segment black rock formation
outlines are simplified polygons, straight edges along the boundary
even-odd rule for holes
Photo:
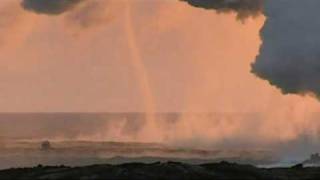
[[[302,167],[296,168],[270,168],[272,169],[259,168],[249,165],[241,165],[233,163],[224,162],[211,164],[195,165],[173,162],[169,162],[165,163],[154,163],[150,164],[138,163],[134,163],[118,165],[95,165],[83,167],[77,167],[55,166],[53,167],[40,165],[33,168],[19,168],[4,170],[0,171],[0,179],[18,180],[22,179],[26,180],[31,179],[49,179],[53,180],[70,179],[140,179],[138,180],[160,179],[164,180],[169,179],[208,179],[239,180],[251,179],[268,180],[297,179],[301,180],[306,179],[320,179],[320,168],[312,167],[306,168]]]

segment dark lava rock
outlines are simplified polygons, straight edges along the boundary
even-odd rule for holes
[[[297,164],[291,167],[293,169],[303,169],[303,167],[304,165],[300,163],[298,164]]]
[[[320,168],[304,168],[303,166],[298,168],[279,168],[269,169],[259,168],[249,165],[240,165],[238,164],[225,162],[199,165],[193,165],[175,162],[162,163],[158,162],[150,164],[138,163],[131,163],[119,165],[96,165],[81,167],[51,166],[39,166],[32,168],[17,168],[0,171],[0,179],[21,180],[33,180],[42,179],[51,180],[74,179],[81,179],[85,180],[98,179],[120,179],[143,180],[155,179],[155,180],[198,179],[245,180],[271,180],[294,179],[320,179]]]

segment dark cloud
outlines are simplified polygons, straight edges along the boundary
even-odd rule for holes
[[[91,1],[87,1],[80,6],[78,7],[66,16],[67,21],[70,23],[76,24],[78,27],[82,28],[97,27],[108,23],[113,18],[115,7],[117,5],[110,0],[89,0]]]
[[[55,15],[59,15],[64,14],[64,20],[67,25],[71,25],[75,28],[86,29],[103,25],[108,23],[112,18],[114,14],[114,9],[116,9],[116,0],[22,0],[21,5],[23,8],[25,10],[34,12],[38,14]]]
[[[263,43],[260,50],[260,54],[256,57],[256,62],[252,64],[252,72],[261,78],[269,81],[273,85],[281,89],[284,94],[293,93],[298,94],[313,93],[320,98],[320,21],[317,19],[318,15],[318,9],[320,6],[320,1],[316,0],[280,0],[270,0],[265,2],[265,15],[267,19],[261,32],[261,36]]]
[[[61,14],[73,8],[81,2],[86,0],[23,0],[22,3],[22,7],[27,10],[42,14],[55,15]]]
[[[319,34],[320,30],[320,21],[317,20],[318,14],[318,7],[320,7],[320,0],[266,0],[183,0],[194,6],[208,9],[212,9],[223,12],[228,12],[233,11],[237,13],[239,18],[244,18],[258,14],[262,11],[266,17],[266,21],[261,31],[262,46],[256,60],[252,65],[252,72],[259,77],[266,80],[271,84],[281,89],[284,94],[302,94],[311,93],[320,98],[320,38]]]
[[[263,8],[263,1],[265,0],[180,0],[183,1],[188,2],[190,5],[207,9],[213,9],[219,12],[236,12],[239,19],[243,19],[251,16],[255,16],[261,13],[261,12]]]

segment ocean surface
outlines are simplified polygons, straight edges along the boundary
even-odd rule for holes
[[[177,161],[189,163],[198,164],[222,161],[224,160],[239,163],[259,165],[268,165],[278,163],[277,159],[269,150],[263,149],[224,148],[216,147],[204,148],[195,146],[191,147],[176,146],[171,144],[148,142],[124,141],[114,141],[112,138],[108,139],[112,134],[115,127],[113,122],[121,122],[121,131],[129,136],[135,136],[146,121],[146,115],[143,113],[0,113],[0,169],[15,167],[26,167],[35,166],[39,164],[46,165],[60,165],[79,166],[95,164],[118,164],[128,162],[136,162]],[[192,114],[189,116],[212,118],[224,121],[235,121],[241,118],[252,119],[253,114]],[[165,122],[166,128],[171,128],[179,119],[182,115],[178,113],[160,113],[155,115],[158,120]],[[43,143],[47,141],[50,145],[46,148],[43,147]],[[104,132],[110,132],[107,137]]]

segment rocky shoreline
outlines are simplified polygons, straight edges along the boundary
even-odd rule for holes
[[[32,168],[14,168],[0,171],[0,179],[20,180],[37,179],[59,180],[66,179],[128,179],[137,179],[141,180],[154,179],[211,179],[236,180],[252,179],[271,180],[300,179],[298,180],[311,179],[320,179],[320,168],[314,167],[303,167],[303,165],[297,165],[290,168],[260,168],[250,165],[240,165],[240,164],[224,162],[198,165],[194,165],[176,162],[168,162],[162,163],[158,162],[149,164],[141,163],[130,163],[118,165],[96,165],[80,167],[54,166],[44,166],[40,165]]]

